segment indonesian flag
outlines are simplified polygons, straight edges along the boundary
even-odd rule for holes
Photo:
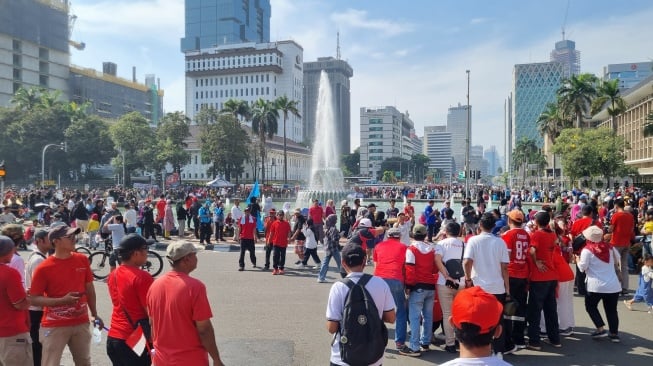
[[[140,325],[137,326],[137,327],[130,335],[126,340],[126,344],[134,351],[136,355],[141,356],[146,346],[146,338]]]

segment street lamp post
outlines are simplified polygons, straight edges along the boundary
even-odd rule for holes
[[[41,177],[41,186],[44,186],[45,176],[44,177],[45,163],[44,165],[45,153],[48,147],[57,147],[64,151],[66,150],[66,146],[64,142],[63,142],[59,144],[48,144],[43,148],[42,153]]]
[[[471,122],[470,99],[470,70],[466,70],[467,78],[467,115],[466,138],[465,163],[465,188],[464,197],[468,198],[469,190],[469,182],[470,160],[470,153],[471,131]]]

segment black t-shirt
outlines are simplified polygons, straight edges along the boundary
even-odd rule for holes
[[[464,223],[471,224],[476,224],[477,222],[477,218],[475,209],[470,205],[463,207],[462,216],[463,214]]]

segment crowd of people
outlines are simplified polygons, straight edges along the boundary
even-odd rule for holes
[[[420,213],[408,198],[400,209],[395,199],[390,197],[387,210],[379,210],[374,202],[363,207],[358,199],[339,202],[313,200],[311,207],[292,209],[289,205],[277,210],[250,198],[244,207],[236,197],[228,213],[222,197],[187,193],[182,196],[160,195],[157,199],[133,197],[125,201],[122,213],[116,201],[109,202],[95,196],[63,196],[53,207],[57,212],[50,217],[42,215],[26,229],[14,219],[0,228],[0,288],[5,295],[0,330],[0,362],[9,365],[58,365],[67,345],[77,365],[90,365],[90,346],[93,328],[103,329],[104,321],[97,315],[95,289],[88,259],[73,251],[80,237],[112,237],[115,250],[107,283],[113,306],[106,352],[114,365],[180,364],[192,358],[193,364],[222,363],[211,324],[211,310],[204,285],[188,275],[197,267],[196,246],[185,241],[170,241],[166,251],[173,270],[155,280],[139,269],[157,235],[163,238],[194,236],[206,248],[229,237],[241,246],[237,269],[244,272],[247,253],[252,266],[279,276],[286,274],[286,253],[295,255],[295,269],[306,269],[312,259],[318,283],[326,282],[332,258],[338,273],[345,281],[332,284],[327,307],[327,328],[334,336],[330,364],[346,365],[342,355],[347,346],[342,334],[350,288],[359,282],[374,301],[380,322],[395,323],[394,342],[399,354],[415,358],[441,344],[443,351],[490,365],[506,365],[502,358],[525,348],[540,351],[544,343],[553,348],[563,347],[564,338],[574,334],[575,316],[573,309],[574,290],[585,298],[585,309],[595,328],[590,337],[619,343],[618,299],[628,311],[642,301],[653,313],[653,262],[650,239],[653,234],[653,194],[578,192],[535,210],[522,210],[522,194],[515,192],[500,201],[497,209],[486,210],[484,195],[479,194],[475,203],[464,199],[458,214],[446,199],[440,208],[431,199]],[[478,317],[480,310],[461,306],[461,301],[477,302],[492,315],[500,308],[502,316]],[[33,251],[24,262],[17,252],[20,243],[32,242]],[[640,273],[637,291],[631,295],[628,280],[629,270]],[[265,261],[257,263],[255,245],[263,240]],[[362,275],[366,267],[373,267],[373,278]],[[597,307],[602,301],[607,325]],[[382,356],[368,364],[381,364]]]

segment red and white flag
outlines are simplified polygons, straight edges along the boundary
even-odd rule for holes
[[[136,355],[141,356],[146,346],[146,338],[140,325],[137,326],[137,327],[130,335],[125,341],[128,346],[134,351]]]

